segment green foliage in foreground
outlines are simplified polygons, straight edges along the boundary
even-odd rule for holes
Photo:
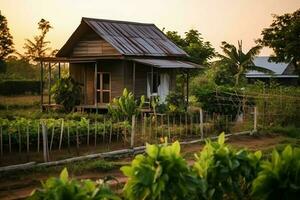
[[[122,198],[131,200],[135,199],[152,200],[172,200],[181,199],[200,200],[204,199],[208,200],[231,199],[297,199],[300,194],[300,149],[288,146],[279,154],[275,149],[270,160],[262,160],[264,157],[260,151],[253,153],[245,149],[237,150],[225,144],[225,136],[223,132],[219,137],[217,142],[206,141],[206,145],[200,153],[196,155],[196,162],[190,167],[180,153],[180,146],[178,142],[171,144],[152,145],[146,144],[146,155],[137,155],[130,166],[124,166],[121,169],[128,180],[123,189]],[[73,180],[69,180],[66,170],[63,170],[60,178],[50,178],[47,182],[43,184],[43,188],[34,192],[30,199],[121,199],[114,195],[105,184],[97,184],[89,180],[81,182]]]
[[[59,178],[52,178],[48,179],[45,183],[42,183],[42,189],[35,190],[32,194],[33,195],[27,199],[34,200],[51,199],[56,200],[61,199],[76,200],[74,199],[103,200],[119,200],[120,198],[111,191],[105,183],[96,183],[90,180],[81,181],[81,182],[75,180],[69,179],[68,172],[65,168],[61,173]]]
[[[194,199],[196,195],[196,187],[200,184],[192,173],[186,162],[180,154],[180,146],[178,141],[169,146],[165,145],[160,146],[147,144],[146,149],[146,155],[139,155],[132,161],[132,165],[122,167],[121,170],[129,179],[124,188],[124,194],[126,198],[131,200],[138,199]]]
[[[226,195],[235,199],[241,199],[249,195],[251,188],[251,182],[256,176],[257,171],[262,154],[260,151],[252,153],[244,149],[238,150],[232,148],[224,143],[225,139],[225,135],[221,134],[218,139],[218,142],[207,141],[205,146],[201,152],[196,156],[196,161],[193,166],[194,170],[202,180],[203,178],[207,186],[207,188],[205,196],[209,199],[223,199]]]
[[[291,146],[287,146],[282,153],[279,153],[275,150],[273,150],[271,159],[266,161],[262,161],[260,165],[261,169],[257,177],[253,182],[253,196],[257,199],[276,200],[283,199],[287,199],[294,200],[299,199],[300,191],[300,148],[294,148],[293,150]]]

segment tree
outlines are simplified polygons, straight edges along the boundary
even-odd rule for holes
[[[5,68],[6,64],[5,65],[4,59],[6,59],[8,55],[14,52],[13,43],[13,38],[9,31],[8,25],[6,17],[0,14],[0,72],[5,72]]]
[[[181,37],[176,31],[168,31],[166,32],[166,36],[178,46],[187,52],[191,57],[191,61],[195,62],[202,65],[207,64],[208,61],[216,55],[215,49],[212,46],[209,41],[203,41],[203,37],[202,39],[201,34],[196,30],[192,29],[187,32],[185,32],[185,37]]]
[[[50,22],[44,19],[41,19],[38,24],[38,30],[40,30],[40,35],[34,36],[34,38],[33,40],[27,39],[26,40],[24,47],[25,51],[24,55],[21,56],[24,57],[32,61],[38,58],[42,58],[44,57],[53,55],[49,46],[47,46],[51,43],[45,39],[47,34],[51,28],[53,28],[50,24]]]
[[[260,44],[267,47],[272,48],[275,54],[270,57],[270,61],[281,62],[293,62],[296,67],[296,71],[300,74],[300,53],[299,55],[300,49],[300,8],[293,13],[281,15],[273,15],[274,19],[270,27],[263,29],[261,34],[262,38],[258,40]]]
[[[256,66],[253,62],[255,56],[258,55],[262,47],[258,45],[253,47],[245,54],[242,50],[242,41],[238,41],[238,49],[233,45],[223,41],[222,44],[221,48],[223,51],[224,55],[220,55],[218,56],[222,59],[216,62],[218,62],[228,67],[228,70],[231,70],[234,74],[235,79],[235,83],[236,87],[239,84],[241,76],[243,76],[246,72],[250,70],[254,70],[266,73],[271,73],[271,71],[262,67]]]

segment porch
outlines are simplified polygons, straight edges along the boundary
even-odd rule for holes
[[[99,57],[97,58],[72,59],[68,58],[45,58],[40,61],[41,71],[41,109],[46,110],[57,106],[51,98],[50,90],[56,78],[61,78],[61,66],[67,66],[71,77],[82,86],[82,95],[80,105],[76,106],[75,111],[81,112],[90,111],[107,110],[107,106],[112,99],[121,96],[124,88],[126,88],[134,94],[137,98],[144,94],[150,99],[154,96],[163,96],[163,101],[170,91],[175,91],[176,85],[176,75],[181,74],[185,79],[183,92],[186,98],[186,102],[188,102],[189,90],[189,74],[191,69],[200,68],[196,64],[185,61],[171,60],[138,58],[106,57],[108,58]],[[48,91],[48,99],[44,99],[44,90]],[[58,74],[52,74],[56,67]],[[150,105],[146,110],[151,111]]]

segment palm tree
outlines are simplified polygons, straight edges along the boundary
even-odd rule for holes
[[[239,83],[241,76],[245,74],[247,71],[251,70],[255,70],[261,72],[268,73],[272,73],[272,71],[255,65],[253,62],[255,56],[259,54],[262,47],[258,45],[253,47],[245,54],[242,50],[242,41],[238,41],[238,49],[233,45],[223,41],[221,47],[224,53],[224,55],[219,55],[220,59],[221,58],[220,62],[225,63],[226,63],[226,65],[230,67],[230,70],[234,70],[233,71],[235,78],[235,85],[236,87]]]

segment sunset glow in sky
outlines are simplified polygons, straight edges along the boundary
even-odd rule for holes
[[[14,38],[15,48],[21,53],[25,38],[33,38],[37,33],[37,22],[42,18],[48,20],[54,28],[49,33],[48,38],[51,42],[52,47],[60,49],[79,24],[82,17],[89,17],[107,19],[154,23],[161,29],[164,27],[168,30],[174,30],[182,34],[191,28],[199,30],[202,34],[204,39],[210,41],[215,48],[220,51],[221,40],[236,44],[238,40],[243,40],[243,46],[246,51],[255,44],[254,40],[259,38],[262,29],[269,26],[272,21],[271,14],[281,14],[293,12],[300,7],[300,0],[0,0],[0,9],[2,14],[7,17],[10,30]],[[265,48],[260,55],[269,55],[272,51]]]

